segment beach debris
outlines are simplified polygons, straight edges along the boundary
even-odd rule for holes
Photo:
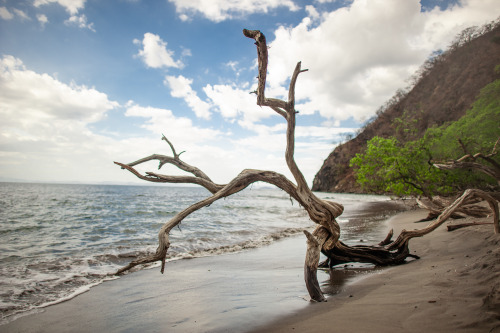
[[[164,134],[161,139],[169,145],[173,156],[154,154],[128,164],[116,162],[121,168],[127,170],[139,178],[150,182],[196,184],[208,190],[211,195],[179,212],[162,226],[158,234],[158,248],[154,254],[133,261],[115,273],[120,274],[138,265],[161,261],[161,272],[164,272],[167,253],[170,246],[169,232],[181,223],[190,214],[219,200],[234,194],[259,181],[274,185],[289,194],[308,213],[309,219],[317,225],[313,232],[304,231],[307,241],[304,269],[304,279],[311,300],[318,302],[326,301],[317,279],[317,268],[328,268],[347,263],[369,263],[381,266],[404,264],[408,257],[418,259],[417,255],[410,253],[409,242],[412,238],[424,236],[437,228],[456,212],[468,200],[478,197],[488,201],[494,214],[495,232],[499,233],[498,220],[498,205],[487,193],[477,190],[468,190],[459,198],[440,213],[436,220],[423,229],[407,231],[403,230],[394,242],[392,229],[385,239],[377,245],[365,245],[349,246],[339,240],[341,229],[336,220],[343,212],[343,205],[326,199],[320,199],[312,192],[294,159],[296,114],[295,105],[295,87],[299,74],[308,71],[302,68],[301,61],[297,63],[290,79],[287,101],[265,96],[265,89],[268,60],[268,49],[264,34],[258,30],[243,29],[243,35],[254,40],[257,47],[258,71],[257,104],[262,107],[268,107],[285,119],[287,125],[285,159],[295,183],[279,173],[272,171],[245,169],[227,184],[216,184],[200,169],[181,160],[180,156],[183,152],[177,153],[174,146]],[[159,161],[158,169],[168,163],[192,175],[177,176],[148,172],[142,174],[133,167],[152,160]],[[328,258],[324,262],[319,262],[321,252]]]
[[[482,199],[477,197],[467,199],[460,207],[459,206],[456,210],[449,218],[456,219],[462,219],[468,216],[479,218],[483,218],[491,214],[491,210],[487,207],[476,204],[482,201]],[[425,209],[429,211],[428,216],[416,222],[426,222],[432,220],[436,218],[449,206],[453,203],[453,200],[443,198],[436,196],[430,199],[426,200],[419,198],[416,199],[417,205],[421,208]]]
[[[448,225],[447,227],[447,231],[453,231],[462,228],[471,226],[486,225],[491,225],[494,223],[488,222],[473,222],[471,223],[466,223],[454,225]]]
[[[459,169],[474,170],[494,178],[500,186],[500,164],[493,158],[498,154],[498,150],[500,143],[500,136],[493,146],[492,151],[488,154],[478,153],[472,154],[467,148],[463,141],[458,137],[458,141],[465,155],[455,160],[444,163],[432,163],[433,166],[442,170],[452,170]],[[450,218],[457,219],[465,218],[467,216],[482,218],[490,216],[492,211],[495,216],[495,204],[497,207],[500,200],[500,193],[496,192],[482,192],[482,195],[470,195],[461,202],[460,206],[456,207]],[[418,198],[416,201],[419,207],[426,209],[430,212],[427,217],[417,222],[423,222],[433,220],[443,213],[445,209],[452,205],[454,200],[447,199],[437,196],[425,200]],[[458,227],[448,227],[449,232],[462,227],[470,226],[470,224],[465,224]],[[490,208],[479,204],[482,201],[488,201]],[[498,220],[494,220],[495,228],[495,232],[498,233]],[[487,164],[477,162],[480,160]]]

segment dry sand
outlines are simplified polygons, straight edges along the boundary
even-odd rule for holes
[[[463,228],[449,233],[444,225],[432,233],[410,242],[410,250],[422,257],[405,265],[390,268],[361,281],[347,286],[338,294],[329,298],[327,305],[318,303],[304,311],[259,328],[254,332],[464,332],[500,332],[500,234],[493,234],[493,225],[486,225]],[[403,229],[409,230],[423,227],[423,225],[412,223],[420,217],[424,217],[426,212],[418,211],[402,213],[390,219],[389,224],[394,228],[396,236]],[[469,218],[462,220],[451,220],[447,224],[456,224],[477,221],[487,222],[489,219],[476,219]]]
[[[494,235],[492,225],[482,225],[447,232],[445,226],[422,238],[410,241],[410,249],[422,258],[407,264],[364,274],[362,270],[336,270],[332,275],[341,281],[331,287],[329,273],[321,271],[318,276],[325,290],[333,290],[336,294],[329,297],[327,303],[311,303],[304,300],[306,293],[302,273],[305,248],[304,237],[296,237],[277,242],[268,247],[253,250],[242,253],[180,261],[169,263],[164,276],[157,269],[145,270],[100,285],[69,301],[45,308],[0,327],[0,332],[323,332],[500,332],[500,235]],[[397,215],[388,222],[394,227],[396,236],[402,228],[411,229],[420,228],[425,225],[412,223],[427,214],[422,211],[412,211]],[[450,224],[468,222],[451,220]]]

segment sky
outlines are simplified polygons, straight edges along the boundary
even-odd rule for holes
[[[266,96],[286,99],[290,74],[299,60],[308,71],[300,74],[296,86],[297,123],[295,159],[310,185],[328,155],[348,134],[357,131],[398,89],[407,87],[413,74],[433,52],[446,49],[460,31],[468,27],[487,23],[500,17],[500,1],[494,0],[179,0],[0,0],[0,181],[74,182],[85,183],[145,183],[112,162],[129,163],[155,153],[171,155],[170,147],[161,138],[163,134],[172,142],[184,161],[201,169],[217,183],[227,183],[245,168],[277,171],[291,178],[284,159],[286,122],[271,109],[257,106],[255,94],[257,70],[256,49],[253,41],[243,36],[242,29],[259,29],[266,35],[269,49],[269,63]],[[157,162],[149,162],[137,168],[141,171],[157,171]],[[164,165],[160,173],[178,175],[184,172]]]

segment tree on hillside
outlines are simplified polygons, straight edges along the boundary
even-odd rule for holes
[[[377,136],[370,140],[364,153],[357,154],[350,162],[350,167],[355,167],[357,180],[364,190],[377,193],[388,193],[403,197],[408,196],[423,196],[430,198],[437,193],[444,194],[453,193],[455,189],[449,184],[454,184],[454,174],[443,172],[433,167],[429,162],[432,158],[431,154],[423,138],[402,144],[396,137],[382,138]]]
[[[356,154],[361,152],[365,149],[367,141],[376,136],[387,138],[395,135],[394,128],[390,125],[394,119],[402,116],[404,112],[417,115],[422,118],[417,129],[421,137],[429,127],[442,125],[449,121],[456,121],[470,108],[482,87],[500,78],[500,20],[496,20],[482,27],[473,29],[460,34],[447,50],[433,52],[428,59],[409,81],[409,86],[402,90],[397,92],[395,96],[377,111],[377,117],[370,123],[363,127],[359,134],[349,141],[337,146],[325,160],[314,179],[313,190],[320,191],[336,191],[361,193],[362,189],[356,181],[353,168],[349,167],[349,162]],[[454,155],[449,158],[455,158],[461,155]],[[470,151],[478,152],[474,148]]]
[[[424,196],[430,199],[436,195],[452,195],[463,191],[467,188],[487,188],[496,185],[496,176],[494,172],[479,174],[470,170],[480,168],[487,169],[500,165],[500,156],[488,152],[496,149],[496,141],[500,135],[500,80],[496,80],[484,87],[470,109],[458,121],[427,129],[422,137],[415,133],[419,120],[415,115],[408,115],[394,119],[395,135],[387,138],[375,137],[368,141],[366,150],[351,159],[350,165],[355,168],[357,180],[364,190],[380,193],[389,193],[401,196]],[[455,167],[453,172],[448,171],[451,167],[435,169],[432,165],[438,161],[454,160],[458,156],[465,155],[474,156],[471,151],[477,155],[475,167]]]
[[[162,261],[161,272],[164,271],[166,255],[170,245],[169,232],[189,215],[219,199],[235,194],[255,182],[260,181],[274,185],[286,192],[306,210],[310,218],[317,226],[312,234],[304,230],[307,240],[307,248],[304,267],[305,283],[312,300],[319,301],[326,301],[317,281],[317,271],[321,251],[328,258],[326,265],[330,266],[348,262],[366,262],[380,265],[401,264],[411,255],[408,246],[410,239],[423,236],[436,228],[446,220],[456,207],[451,208],[442,214],[438,220],[421,230],[402,232],[395,241],[391,241],[392,231],[381,244],[373,246],[348,246],[339,240],[341,230],[336,219],[343,211],[343,205],[327,200],[319,199],[308,186],[303,175],[294,159],[295,131],[296,112],[295,107],[295,85],[299,75],[307,70],[301,69],[301,62],[297,63],[290,80],[287,101],[264,96],[268,61],[266,38],[259,30],[244,30],[245,36],[254,40],[257,47],[258,63],[258,86],[256,92],[258,105],[268,107],[284,118],[287,124],[285,160],[295,182],[276,172],[250,169],[244,170],[227,184],[216,184],[206,174],[196,167],[188,164],[181,160],[173,145],[166,137],[161,138],[168,143],[174,156],[168,156],[155,154],[127,164],[114,162],[138,177],[147,181],[165,183],[186,183],[195,184],[205,187],[212,195],[184,209],[163,225],[158,234],[159,244],[155,254],[133,261],[128,265],[115,273],[119,274],[137,265],[158,261]],[[147,171],[143,176],[133,166],[152,160],[159,160],[159,168],[166,164],[171,164],[193,175],[191,176],[171,176]],[[495,216],[498,225],[498,207]]]

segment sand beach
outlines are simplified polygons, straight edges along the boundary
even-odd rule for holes
[[[0,326],[0,332],[369,332],[500,332],[500,235],[494,235],[492,225],[475,226],[447,232],[446,224],[479,221],[491,222],[487,219],[468,218],[464,220],[451,220],[432,233],[410,242],[410,249],[422,258],[400,266],[378,269],[339,268],[333,272],[320,271],[318,277],[323,289],[330,292],[327,303],[313,303],[308,301],[302,273],[305,248],[305,236],[293,237],[278,241],[269,246],[238,253],[169,262],[164,275],[156,268],[139,271],[116,280],[106,282],[68,301],[43,308]],[[387,228],[394,228],[396,236],[401,229],[415,229],[425,226],[413,222],[426,216],[426,211],[413,210],[396,215],[387,221]]]
[[[317,303],[302,311],[254,330],[254,332],[319,332],[323,331],[338,332],[500,332],[500,234],[494,234],[492,225],[473,226],[448,232],[445,225],[473,222],[488,222],[492,219],[467,218],[458,220],[450,220],[433,232],[419,239],[413,239],[410,243],[410,249],[422,258],[403,265],[384,269],[356,283],[346,285],[341,292],[329,298],[327,304]],[[426,216],[426,212],[421,210],[402,213],[387,221],[397,235],[400,230],[421,228],[422,224],[413,222]]]

